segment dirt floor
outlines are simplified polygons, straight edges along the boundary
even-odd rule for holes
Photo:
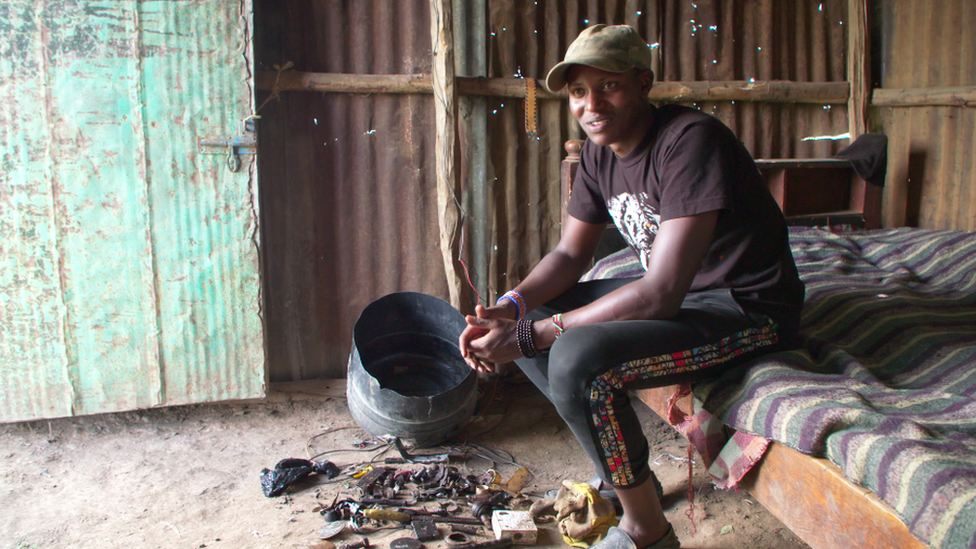
[[[151,548],[276,548],[323,547],[317,534],[327,523],[319,511],[337,499],[359,498],[354,479],[344,474],[328,485],[316,474],[281,496],[268,498],[261,493],[260,472],[285,458],[303,458],[329,451],[326,457],[346,471],[358,469],[376,455],[375,445],[355,452],[370,437],[358,428],[348,414],[342,383],[292,384],[261,402],[190,406],[17,424],[0,425],[0,549],[118,547]],[[664,509],[685,548],[780,549],[807,547],[747,494],[714,490],[699,462],[694,469],[694,527],[689,519],[687,443],[643,405],[639,406],[653,453],[653,467],[665,488]],[[523,492],[536,500],[566,479],[585,481],[594,473],[567,427],[531,385],[518,378],[483,383],[478,415],[462,430],[469,442],[508,453],[534,476]],[[513,465],[476,458],[453,464],[478,476],[493,467],[505,482],[519,469]],[[370,545],[385,549],[392,540],[413,535],[413,530],[403,528],[368,531]],[[552,522],[539,524],[538,545],[548,548],[566,547]],[[339,545],[364,537],[348,530],[331,540]],[[444,539],[425,543],[426,549],[447,549]],[[462,501],[459,508],[468,513],[471,507]],[[449,533],[448,525],[442,524],[441,535]]]

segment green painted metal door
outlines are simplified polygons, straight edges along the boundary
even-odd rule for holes
[[[262,396],[266,387],[258,253],[257,182],[253,156],[245,156],[238,172],[229,170],[226,154],[204,155],[197,145],[201,139],[234,138],[253,109],[251,81],[251,2],[218,0],[144,1],[130,0],[3,0],[0,4],[0,422]]]

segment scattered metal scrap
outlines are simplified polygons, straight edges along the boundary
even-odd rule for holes
[[[420,542],[440,539],[441,535],[436,525],[440,523],[451,524],[451,533],[446,543],[454,549],[506,549],[513,544],[512,538],[477,542],[472,536],[491,537],[492,532],[483,533],[485,525],[491,528],[493,511],[507,509],[516,504],[525,505],[525,498],[514,500],[531,479],[531,474],[522,466],[504,485],[497,471],[490,469],[480,475],[466,474],[458,467],[450,465],[451,460],[469,460],[473,455],[487,459],[494,465],[495,453],[489,458],[482,454],[453,451],[426,454],[410,453],[398,438],[390,443],[399,452],[399,458],[386,458],[382,465],[374,465],[375,456],[365,467],[346,472],[355,482],[349,487],[362,496],[357,499],[351,496],[340,500],[338,494],[330,506],[317,508],[328,524],[318,532],[320,539],[329,539],[348,528],[361,535],[383,528],[411,528],[416,538],[400,538],[391,543],[391,549],[418,549]],[[303,466],[321,474],[326,471],[313,469],[317,463],[303,460],[284,460],[279,466]],[[337,549],[370,549],[369,540],[364,537],[359,541],[339,545]],[[407,464],[420,467],[407,469],[390,466]],[[334,465],[328,469],[329,479],[337,473]],[[470,517],[460,512],[465,508],[470,509]],[[431,501],[439,504],[431,509]],[[475,447],[483,452],[488,449]]]

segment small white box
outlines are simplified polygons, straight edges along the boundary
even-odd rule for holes
[[[536,545],[538,530],[533,519],[528,511],[494,510],[491,521],[494,534],[496,539],[511,539],[514,545]]]

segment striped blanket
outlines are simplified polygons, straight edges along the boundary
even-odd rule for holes
[[[803,321],[805,345],[798,350],[770,355],[714,382],[695,386],[695,393],[709,412],[739,431],[778,441],[802,452],[825,457],[841,467],[848,479],[875,492],[906,524],[914,536],[931,547],[940,549],[976,547],[976,233],[898,229],[839,234],[811,228],[791,228],[791,247],[807,292]],[[610,258],[592,277],[633,275],[634,264],[622,255]]]

